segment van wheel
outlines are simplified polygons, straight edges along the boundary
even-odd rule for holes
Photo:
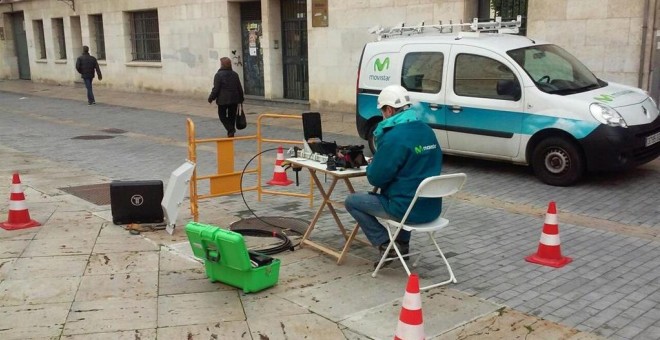
[[[369,128],[367,135],[368,145],[370,150],[372,154],[375,154],[376,153],[376,149],[375,140],[373,134],[375,130],[376,126],[376,123]]]
[[[585,171],[585,161],[578,147],[572,142],[560,137],[551,137],[543,140],[535,147],[532,157],[532,165],[535,175],[544,183],[555,186],[569,186],[574,184],[581,178]]]

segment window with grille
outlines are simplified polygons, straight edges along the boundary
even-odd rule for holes
[[[157,10],[149,10],[151,11],[130,12],[131,24],[132,57],[133,61],[161,61],[161,55],[159,37],[159,31],[158,14]]]
[[[66,48],[64,32],[64,25],[63,18],[52,18],[53,33],[55,41],[55,45],[56,53],[59,59],[66,59],[67,57],[66,52]]]
[[[34,20],[34,25],[35,39],[37,42],[36,46],[37,52],[36,54],[39,56],[39,59],[46,59],[47,57],[45,44],[44,33],[44,29],[43,20]]]
[[[102,14],[96,15],[90,15],[89,18],[91,31],[91,36],[94,40],[94,51],[98,60],[105,60],[106,58],[105,44],[104,39],[103,21]]]
[[[519,31],[519,35],[526,35],[528,0],[479,0],[478,5],[478,10],[480,21],[493,21],[497,17],[501,17],[503,21],[508,21],[515,20],[518,14],[522,16],[522,23]]]

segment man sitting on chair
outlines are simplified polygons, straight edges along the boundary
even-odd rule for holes
[[[410,109],[411,103],[407,90],[400,85],[390,85],[382,90],[376,103],[384,118],[377,126],[373,134],[377,151],[367,168],[367,177],[370,184],[380,189],[380,193],[353,193],[346,198],[345,207],[359,224],[369,241],[383,253],[390,241],[386,228],[378,221],[377,217],[400,221],[408,208],[420,183],[427,177],[440,175],[442,166],[442,150],[433,131],[426,123],[419,120],[414,110]],[[419,198],[409,216],[407,222],[413,223],[424,223],[432,221],[438,217],[441,209],[440,198]],[[395,241],[403,256],[409,253],[410,231],[401,230]],[[397,255],[392,248],[387,257],[393,257]]]

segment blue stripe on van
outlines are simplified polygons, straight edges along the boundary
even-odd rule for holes
[[[488,133],[488,131],[507,134],[514,134],[533,135],[539,131],[550,128],[556,128],[568,132],[577,139],[582,139],[591,133],[600,124],[586,121],[511,111],[491,110],[482,108],[462,107],[463,110],[459,113],[455,114],[451,112],[449,107],[447,107],[447,116],[452,117],[452,115],[460,115],[460,125],[455,125],[451,118],[447,122],[447,130],[476,129],[479,135],[482,130],[484,135],[499,136],[496,134]]]
[[[492,110],[462,106],[463,112],[455,114],[450,112],[448,107],[438,110],[431,110],[428,103],[418,103],[413,106],[418,112],[420,118],[435,128],[442,128],[453,131],[474,131],[474,133],[495,136],[502,136],[516,134],[532,135],[544,129],[555,128],[568,132],[577,139],[583,139],[601,124],[579,120],[554,117],[543,115],[508,111]],[[377,95],[359,94],[358,99],[358,109],[359,115],[366,119],[382,115],[377,108]],[[456,115],[461,115],[461,125],[445,126],[445,114]],[[523,120],[520,132],[517,122]]]
[[[360,116],[367,120],[375,116],[381,116],[380,110],[377,109],[377,95],[367,94],[359,94],[358,97],[357,109]]]
[[[503,138],[511,138],[515,134],[520,132],[520,126],[524,113],[509,111],[493,110],[463,106],[461,111],[457,113],[451,112],[451,107],[446,107],[447,123],[447,130],[454,131],[471,133],[466,130],[476,130],[472,133]],[[493,132],[499,133],[495,136]]]
[[[523,117],[522,134],[532,135],[541,130],[549,128],[556,128],[568,132],[577,139],[581,139],[586,137],[598,127],[601,123],[595,123],[582,120],[578,120],[541,115],[525,113]]]

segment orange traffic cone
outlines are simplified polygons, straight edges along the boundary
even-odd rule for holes
[[[419,278],[417,274],[413,273],[409,277],[405,293],[403,299],[399,320],[394,339],[397,340],[416,340],[425,338],[423,323],[421,304],[421,298],[419,286]]]
[[[530,255],[525,258],[526,261],[542,265],[559,268],[571,262],[572,258],[561,256],[559,229],[555,202],[551,201],[549,204],[537,253]]]
[[[277,150],[277,156],[275,164],[274,173],[273,177],[270,181],[266,182],[270,185],[288,186],[294,182],[289,180],[283,167],[282,166],[284,159],[283,149],[280,145]]]
[[[28,209],[25,203],[25,198],[18,173],[14,173],[13,175],[10,193],[10,199],[8,217],[8,221],[0,223],[0,227],[7,230],[12,230],[28,228],[41,225],[38,221],[31,220]]]

